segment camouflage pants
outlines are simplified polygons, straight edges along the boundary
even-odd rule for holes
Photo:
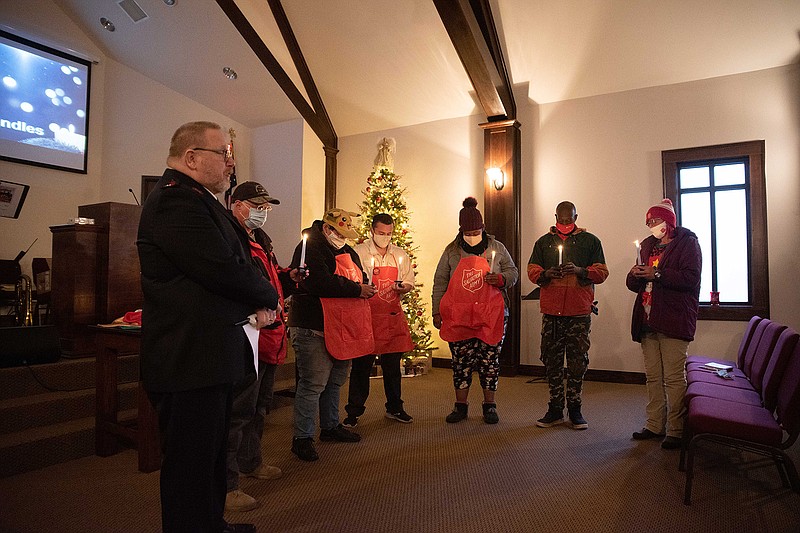
[[[541,359],[544,364],[550,392],[550,408],[556,410],[563,410],[566,396],[566,403],[569,408],[580,408],[582,384],[589,363],[588,352],[590,345],[589,337],[591,322],[591,316],[564,317],[549,315],[543,315],[541,349]],[[565,393],[563,371],[565,356],[567,372]]]
[[[476,338],[448,343],[452,354],[453,383],[455,389],[467,389],[471,386],[473,370],[477,370],[482,388],[492,391],[497,390],[500,367],[499,357],[501,353],[504,337],[497,345],[490,345]],[[504,335],[507,322],[507,316],[504,322]]]

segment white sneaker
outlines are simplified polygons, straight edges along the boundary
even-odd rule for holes
[[[246,477],[250,477],[265,480],[279,479],[282,475],[282,471],[278,467],[262,464],[252,472],[242,474]]]
[[[258,507],[259,505],[258,501],[240,490],[236,489],[227,493],[226,496],[225,507],[225,511],[230,512],[243,512],[250,511]]]

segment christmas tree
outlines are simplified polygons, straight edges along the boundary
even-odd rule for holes
[[[380,150],[371,174],[367,179],[367,187],[361,192],[366,196],[360,207],[364,222],[358,231],[359,235],[358,242],[363,242],[370,238],[371,221],[374,216],[381,213],[389,214],[394,220],[392,243],[401,248],[408,254],[415,276],[417,276],[416,252],[418,248],[414,244],[409,225],[409,214],[404,196],[405,190],[399,183],[400,177],[393,172],[393,139],[383,139],[379,146]],[[412,340],[415,346],[414,352],[405,355],[406,357],[421,356],[429,357],[433,346],[419,284],[403,296],[402,306],[409,325]]]

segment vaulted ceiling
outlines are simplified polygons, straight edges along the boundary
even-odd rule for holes
[[[538,0],[490,0],[493,15],[517,99],[525,97],[544,103],[747,72],[796,63],[800,57],[800,2],[794,0]],[[469,80],[431,0],[281,0],[283,8],[336,131],[339,137],[479,113]],[[214,0],[177,0],[169,7],[164,0],[135,0],[147,17],[135,23],[121,6],[133,0],[54,0],[109,57],[247,126],[256,127],[295,119],[301,116],[219,6]],[[238,0],[234,1],[300,91],[303,86],[266,0]],[[222,68],[232,67],[239,76],[233,82],[223,75]],[[101,16],[113,22],[116,31],[110,33],[100,25]]]

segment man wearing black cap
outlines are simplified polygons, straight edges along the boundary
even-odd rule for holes
[[[225,506],[226,511],[240,512],[249,511],[258,507],[258,501],[239,489],[239,475],[261,479],[277,479],[283,474],[279,468],[263,464],[260,444],[263,433],[265,416],[270,411],[276,367],[285,361],[287,341],[284,317],[284,296],[289,294],[294,282],[302,280],[296,269],[291,272],[280,267],[274,253],[270,238],[262,228],[273,205],[281,204],[260,183],[249,181],[240,184],[232,192],[230,210],[236,220],[248,234],[250,250],[253,262],[277,291],[279,299],[276,320],[260,330],[258,348],[258,375],[249,375],[242,381],[235,384],[227,453],[227,492]]]

